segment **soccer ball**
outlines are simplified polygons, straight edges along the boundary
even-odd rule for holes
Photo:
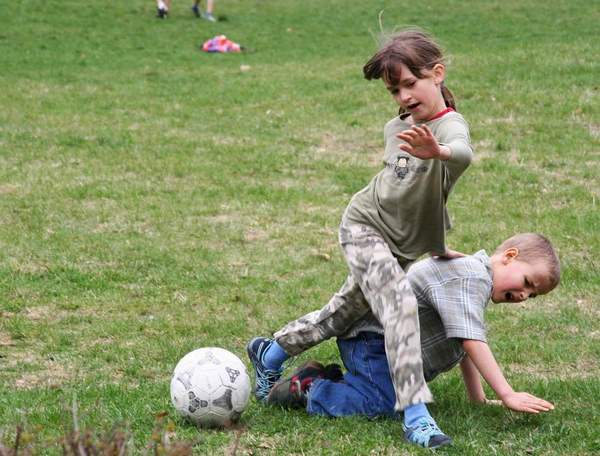
[[[173,405],[180,414],[198,426],[208,427],[225,426],[235,423],[240,417],[247,405],[251,390],[250,380],[245,366],[239,358],[225,349],[213,347],[208,347],[195,350],[185,355],[176,366],[171,380],[170,391]]]

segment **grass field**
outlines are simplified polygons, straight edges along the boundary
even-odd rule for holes
[[[59,440],[70,428],[71,402],[77,398],[80,426],[104,434],[115,425],[131,430],[133,454],[141,453],[151,437],[156,415],[166,410],[175,423],[175,440],[198,440],[194,454],[338,455],[425,454],[403,442],[400,423],[389,420],[307,418],[304,413],[264,408],[252,401],[237,431],[197,431],[177,418],[169,400],[169,376],[178,359],[193,348],[211,345],[226,347],[246,361],[244,345],[254,335],[269,334],[291,319],[325,304],[347,273],[337,242],[337,226],[348,199],[380,169],[383,124],[397,112],[382,83],[362,80],[361,68],[374,51],[380,10],[386,27],[418,25],[435,34],[450,56],[447,82],[470,125],[477,158],[458,184],[448,204],[455,223],[448,244],[459,251],[490,250],[515,232],[538,231],[547,235],[559,250],[563,268],[562,285],[552,294],[521,305],[491,305],[487,313],[491,346],[511,385],[554,401],[555,411],[535,418],[467,404],[458,371],[443,375],[430,385],[437,399],[431,411],[456,443],[444,455],[591,455],[600,453],[600,200],[599,3],[579,0],[434,1],[250,0],[216,1],[215,13],[224,20],[213,24],[192,17],[188,2],[175,0],[169,20],[155,20],[153,1],[102,2],[25,0],[0,3],[0,442],[12,442],[19,422],[33,437],[36,453],[60,454]],[[198,51],[200,43],[221,32],[251,49],[242,55],[207,55]],[[335,343],[328,342],[302,356],[337,361]]]

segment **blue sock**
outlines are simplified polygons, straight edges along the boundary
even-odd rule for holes
[[[263,355],[262,362],[267,369],[278,370],[282,367],[283,362],[287,360],[289,356],[279,344],[274,340],[268,348]]]
[[[422,418],[426,418],[435,423],[429,412],[425,403],[416,403],[418,404],[411,405],[407,407],[403,410],[404,414],[404,423],[406,427],[411,427],[416,424],[418,420]]]

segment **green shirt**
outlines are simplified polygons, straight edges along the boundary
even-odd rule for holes
[[[462,115],[456,112],[449,112],[441,117],[425,123],[430,129],[440,144],[449,147],[451,154],[449,160],[444,161],[436,159],[424,160],[414,157],[398,148],[402,141],[396,137],[397,133],[410,128],[412,124],[397,117],[388,122],[384,129],[385,152],[383,161],[384,167],[365,188],[355,194],[346,210],[345,216],[348,222],[366,224],[376,228],[384,238],[394,254],[412,260],[427,252],[441,253],[446,251],[445,234],[450,227],[450,221],[446,206],[447,197],[457,180],[470,163],[472,156],[468,126]]]

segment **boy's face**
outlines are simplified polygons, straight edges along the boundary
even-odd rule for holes
[[[518,260],[518,249],[514,248],[508,249],[499,256],[498,260],[492,263],[493,282],[492,301],[496,303],[503,302],[521,302],[538,295],[548,293],[549,289],[547,277],[548,275],[548,268],[544,263],[540,262],[531,263],[524,261]]]

